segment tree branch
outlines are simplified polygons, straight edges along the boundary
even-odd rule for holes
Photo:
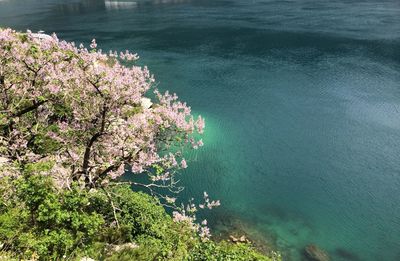
[[[22,110],[11,115],[11,117],[15,118],[18,117],[19,117],[27,113],[36,109],[40,106],[49,101],[47,100],[42,100],[44,101],[36,102],[32,102],[34,103],[30,106],[24,109],[22,109]]]
[[[123,165],[123,161],[122,161],[115,164],[114,164],[108,167],[103,171],[96,177],[94,178],[94,182],[92,183],[95,183],[99,181],[97,180],[102,180],[106,177],[108,173],[119,168],[122,163]]]
[[[103,133],[98,132],[94,134],[88,143],[86,147],[83,161],[82,168],[82,172],[86,175],[89,165],[89,161],[90,157],[91,149],[94,143],[102,134]]]
[[[91,138],[88,143],[86,147],[83,161],[82,166],[82,172],[85,176],[85,180],[87,184],[88,183],[90,182],[88,175],[89,162],[90,158],[91,150],[93,145],[98,139],[100,137],[104,134],[105,128],[105,123],[107,110],[107,106],[105,102],[104,102],[101,114],[101,123],[99,132],[95,133]]]
[[[102,186],[101,185],[101,189],[105,192],[108,199],[113,210],[113,214],[115,222],[116,222],[117,228],[120,228],[118,219],[116,213],[116,208],[113,201],[112,202],[112,198],[106,189]]]
[[[104,98],[104,95],[100,90],[97,85],[98,81],[95,83],[89,80],[88,81],[96,90],[99,95],[103,98]]]

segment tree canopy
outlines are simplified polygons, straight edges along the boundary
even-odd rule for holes
[[[0,30],[0,87],[0,155],[3,161],[12,162],[17,164],[2,170],[2,175],[14,175],[19,172],[15,167],[22,167],[31,162],[46,161],[52,164],[47,173],[57,179],[61,186],[68,186],[72,180],[83,180],[87,186],[95,187],[99,183],[121,176],[124,172],[124,166],[129,165],[134,173],[142,173],[151,168],[163,170],[149,173],[153,180],[171,180],[172,169],[187,166],[181,152],[182,146],[189,144],[195,148],[202,145],[202,140],[196,141],[193,137],[194,132],[203,133],[204,121],[200,115],[195,121],[189,107],[174,94],[162,93],[151,87],[155,80],[146,67],[140,67],[135,65],[125,66],[121,63],[133,63],[139,58],[128,51],[119,53],[113,52],[106,54],[97,49],[97,43],[93,40],[88,51],[82,44],[78,47],[73,43],[59,40],[56,36],[45,37],[29,32],[25,34],[18,33],[10,29]],[[175,148],[167,153],[159,153],[164,149],[171,146]]]

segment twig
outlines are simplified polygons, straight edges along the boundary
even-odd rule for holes
[[[116,213],[116,208],[108,191],[102,186],[101,185],[101,189],[105,192],[110,203],[112,207],[113,211],[114,219],[116,222],[117,228],[120,228],[118,219]]]

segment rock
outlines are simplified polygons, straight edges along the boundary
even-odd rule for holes
[[[108,244],[105,249],[107,253],[107,255],[111,255],[116,252],[118,252],[127,249],[133,249],[138,247],[138,245],[134,243],[127,243],[119,245]]]
[[[240,240],[232,235],[229,236],[229,237],[231,241],[235,243],[239,241]]]
[[[32,33],[32,37],[42,40],[47,40],[51,41],[54,39],[49,35],[45,34],[41,32],[42,33]]]
[[[264,230],[263,232],[259,231],[258,227],[253,224],[244,222],[244,221],[236,218],[236,216],[232,216],[228,214],[223,219],[219,220],[214,231],[213,237],[216,241],[220,241],[229,240],[229,242],[237,243],[240,238],[240,235],[245,235],[247,242],[260,252],[266,255],[271,255],[272,251],[279,248],[276,244],[276,237],[272,234],[266,234]]]
[[[96,261],[94,259],[87,257],[83,257],[83,259],[82,257],[80,261]]]
[[[341,248],[337,248],[335,251],[335,254],[340,257],[346,260],[360,261],[361,259],[354,253],[353,253],[346,249]]]
[[[229,236],[229,237],[232,242],[235,243],[252,243],[245,237],[247,236],[243,235],[238,238],[232,235]]]
[[[306,246],[305,251],[305,256],[311,261],[329,261],[330,259],[326,251],[313,244],[309,244],[311,245]]]
[[[118,252],[125,249],[133,249],[138,247],[139,246],[133,243],[124,243],[126,244],[118,245],[113,245],[112,247],[112,251],[114,252]]]

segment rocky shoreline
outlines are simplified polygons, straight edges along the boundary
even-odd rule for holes
[[[233,243],[245,243],[250,244],[262,253],[272,258],[276,255],[280,255],[284,257],[284,259],[289,261],[296,260],[300,257],[302,261],[328,261],[332,260],[327,251],[326,251],[319,246],[313,243],[308,244],[302,249],[282,248],[277,242],[278,240],[275,235],[266,235],[250,224],[233,216],[229,216],[231,217],[220,219],[215,226],[213,238],[218,241],[227,240]],[[293,254],[295,250],[298,253],[299,257],[294,258]]]
[[[227,240],[233,243],[245,243],[250,244],[260,252],[272,258],[280,254],[276,245],[274,238],[267,239],[265,235],[257,231],[249,224],[239,219],[233,218],[229,218],[225,219],[222,219],[215,225],[213,238],[217,241]]]

